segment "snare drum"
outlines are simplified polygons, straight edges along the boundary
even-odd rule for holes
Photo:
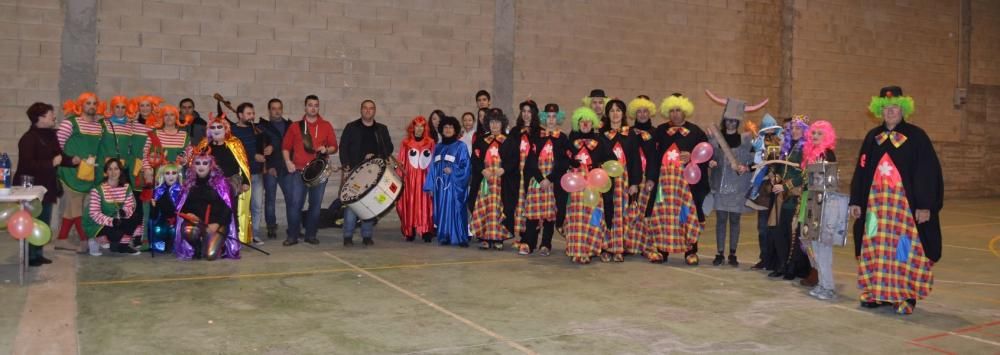
[[[345,179],[340,195],[341,202],[352,210],[360,219],[365,220],[375,218],[389,209],[400,196],[403,185],[401,180],[389,161],[381,158],[374,158],[362,163],[350,172]]]

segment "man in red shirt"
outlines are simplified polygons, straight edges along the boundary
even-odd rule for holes
[[[306,187],[302,178],[303,169],[313,160],[317,158],[328,159],[328,155],[337,153],[338,147],[335,134],[332,125],[319,115],[320,102],[316,95],[310,95],[305,98],[305,114],[302,120],[293,122],[288,129],[283,139],[282,146],[282,154],[289,174],[285,176],[286,184],[290,189],[290,193],[286,202],[286,211],[288,223],[287,238],[283,243],[284,247],[298,244],[301,225],[305,227],[305,242],[312,244],[318,244],[317,233],[317,226],[327,181],[325,180],[311,187]],[[301,212],[308,194],[309,208],[304,221]]]

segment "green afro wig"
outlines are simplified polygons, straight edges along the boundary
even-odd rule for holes
[[[579,131],[579,123],[583,120],[590,121],[595,129],[600,126],[601,122],[597,115],[591,108],[587,107],[579,107],[573,111],[572,117],[573,131]]]
[[[881,119],[883,114],[883,109],[888,106],[898,106],[901,108],[903,117],[906,118],[910,116],[915,110],[914,101],[910,96],[894,96],[892,97],[872,97],[869,106],[869,111],[877,118]]]

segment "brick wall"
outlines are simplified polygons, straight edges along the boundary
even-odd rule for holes
[[[268,99],[276,96],[285,102],[286,117],[298,118],[303,112],[302,100],[308,93],[321,97],[321,113],[339,129],[358,116],[359,102],[369,97],[378,103],[378,119],[389,126],[396,142],[403,137],[405,125],[417,114],[427,115],[437,107],[452,112],[472,105],[472,93],[491,82],[493,3],[487,0],[391,1],[231,0],[187,0],[165,1],[137,0],[101,0],[99,9],[98,92],[103,97],[115,94],[159,93],[175,105],[182,97],[192,97],[203,116],[216,107],[211,95],[218,92],[235,103],[253,101],[260,116]]]
[[[0,1],[0,151],[16,155],[18,141],[21,135],[30,125],[25,115],[26,108],[34,102],[39,101],[50,103],[58,107],[59,96],[58,91],[60,64],[60,48],[63,18],[59,0],[40,0],[38,1]]]
[[[610,97],[618,97],[627,102],[639,94],[650,95],[658,105],[665,96],[680,91],[692,99],[696,107],[692,121],[700,124],[718,121],[723,108],[711,102],[703,92],[707,87],[717,94],[755,101],[770,97],[772,108],[778,108],[778,77],[780,61],[780,1],[670,1],[648,0],[613,1],[544,1],[522,0],[517,3],[517,28],[515,48],[515,104],[530,96],[541,105],[548,102],[558,102],[565,111],[570,112],[581,104],[580,100],[594,88],[603,88]],[[748,116],[758,120],[763,111]]]
[[[1000,4],[992,0],[972,0],[972,20],[973,26],[971,40],[971,81],[978,84],[995,85],[1000,84],[1000,60],[996,59],[1000,57]]]

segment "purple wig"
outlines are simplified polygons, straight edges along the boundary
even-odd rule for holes
[[[235,210],[230,186],[222,171],[217,165],[212,155],[208,154],[200,154],[192,158],[186,174],[189,178],[184,180],[179,202],[176,207],[179,213],[187,199],[189,193],[198,179],[193,162],[197,160],[207,159],[211,160],[211,169],[209,173],[209,185],[213,187],[220,197],[231,209]],[[234,215],[227,230],[229,235],[225,240],[222,258],[239,259],[241,246],[236,236],[236,219]],[[194,249],[182,236],[182,218],[178,218],[177,221],[174,245],[174,252],[177,258],[183,260],[190,260],[194,254]]]
[[[808,117],[804,115],[795,115],[790,122],[786,123],[784,129],[784,138],[781,149],[781,157],[787,157],[795,148],[801,148],[806,139],[805,134],[809,127],[808,122]],[[803,135],[796,143],[794,147],[792,145],[793,138],[792,137],[792,131],[793,127],[800,127]]]

